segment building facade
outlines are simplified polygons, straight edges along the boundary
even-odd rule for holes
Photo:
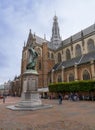
[[[95,79],[95,24],[94,24],[87,28],[64,40],[62,40],[60,36],[60,32],[58,24],[58,20],[57,16],[54,16],[53,23],[52,32],[52,36],[50,41],[46,40],[45,35],[44,38],[41,38],[34,34],[32,34],[31,30],[30,30],[28,38],[27,43],[24,43],[23,51],[22,51],[21,70],[21,85],[22,87],[23,74],[26,69],[26,64],[27,66],[29,56],[28,52],[28,48],[30,44],[34,44],[35,46],[35,50],[36,50],[38,54],[38,58],[36,68],[39,74],[39,78],[38,87],[41,88],[47,88],[49,83],[54,82],[67,82],[81,80]]]

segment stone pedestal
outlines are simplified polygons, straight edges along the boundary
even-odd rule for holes
[[[22,93],[21,100],[18,104],[10,106],[7,106],[7,108],[14,110],[34,110],[48,108],[53,107],[50,105],[46,104],[42,104],[42,102],[39,95],[38,90],[38,74],[36,70],[27,70],[23,75],[23,89]]]
[[[20,103],[16,106],[19,107],[32,107],[42,105],[41,99],[40,99],[38,91],[37,92],[38,86],[38,74],[36,70],[27,70],[23,75],[23,90],[21,98],[21,102],[18,102]]]

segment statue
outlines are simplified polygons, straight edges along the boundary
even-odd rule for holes
[[[36,51],[33,49],[35,48],[30,46],[28,49],[29,53],[29,58],[28,63],[26,67],[26,69],[31,69],[35,70],[36,63],[38,55]]]

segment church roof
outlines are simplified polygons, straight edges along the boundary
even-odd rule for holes
[[[40,44],[41,46],[43,42],[44,44],[45,40],[48,44],[50,42],[46,40],[36,35],[35,34],[36,42],[36,43]]]
[[[94,31],[95,33],[95,24],[92,25],[85,29],[73,35],[72,36],[72,42],[74,42],[81,39],[83,35],[83,37],[84,37],[93,33]],[[62,46],[60,47],[64,46],[63,47],[70,44],[71,42],[71,37],[68,38],[62,41]]]
[[[53,50],[55,49],[52,45],[52,43],[47,40],[44,39],[36,35],[35,34],[36,42],[37,44],[42,45],[43,42],[44,44],[45,40],[48,45],[48,49],[49,48]]]
[[[71,43],[73,43],[77,41],[82,39],[82,37],[85,37],[90,35],[94,33],[95,33],[95,24],[92,25],[85,29],[73,35],[62,41],[60,46],[58,47],[61,48],[67,46]],[[48,45],[50,46],[48,47],[54,50],[56,49],[53,47],[51,42],[50,41]]]
[[[56,70],[60,69],[63,65],[65,69],[66,68],[72,67],[76,64],[79,65],[84,64],[91,61],[92,60],[94,60],[95,62],[95,51],[92,52],[79,56],[66,61],[64,61],[59,64],[58,63],[55,65],[54,65],[53,69]]]
[[[59,44],[59,48],[61,48],[67,46],[71,43],[73,43],[77,41],[82,39],[82,37],[85,37],[90,35],[94,33],[95,33],[95,24],[92,25],[85,29],[77,33],[62,41],[60,45]],[[56,49],[53,45],[52,42],[49,41],[44,39],[45,38],[38,37],[40,36],[35,35],[36,40],[36,44],[37,43],[41,45],[42,45],[42,43],[46,41],[48,43],[48,47],[53,50],[57,50]],[[33,37],[31,33],[30,32],[28,40],[29,42],[32,38]]]

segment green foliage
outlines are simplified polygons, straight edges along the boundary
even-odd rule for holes
[[[77,91],[75,92],[81,91],[86,92],[87,90],[87,92],[91,91],[95,91],[95,81],[93,80],[87,80],[85,81],[84,79],[83,81],[79,81],[67,82],[53,83],[49,85],[49,91],[52,92],[72,92]]]

